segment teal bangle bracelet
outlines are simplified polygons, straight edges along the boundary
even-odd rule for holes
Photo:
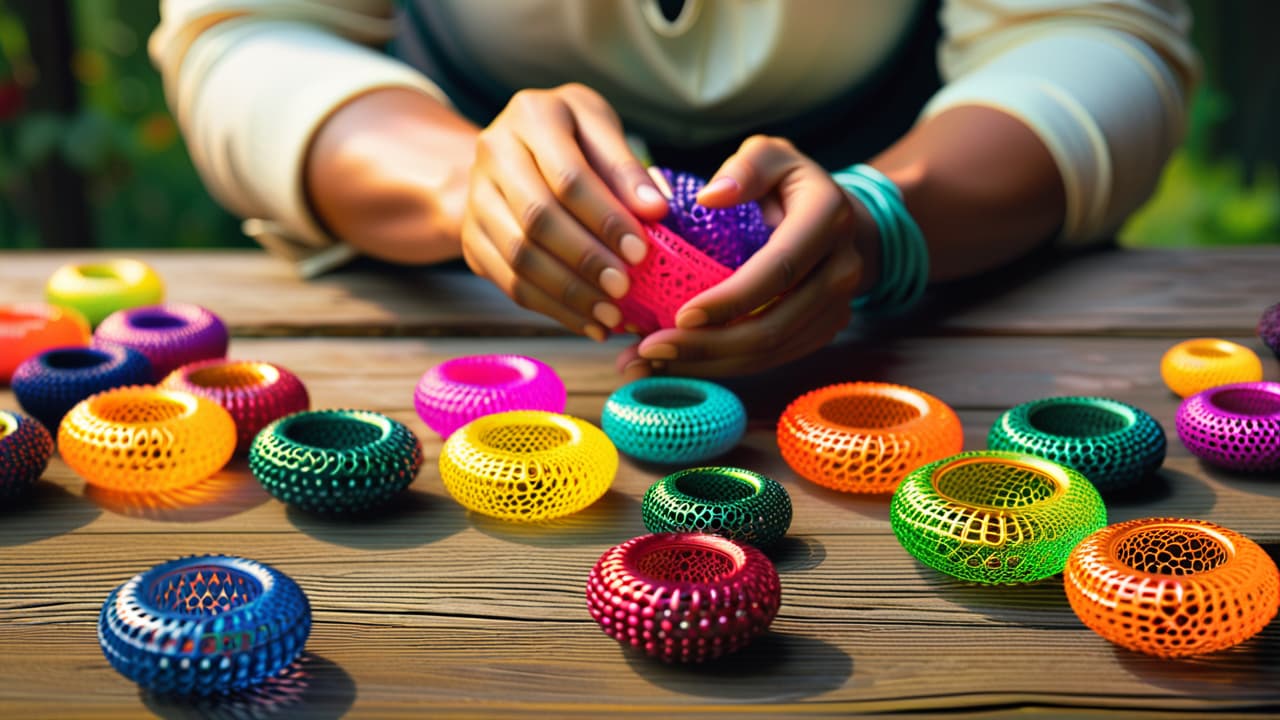
[[[888,312],[898,312],[908,309],[922,297],[927,285],[929,273],[928,247],[922,232],[908,210],[897,186],[877,169],[865,164],[858,164],[832,175],[837,183],[866,206],[879,230],[881,248],[880,279],[870,293],[854,300],[854,307],[875,309]]]
[[[249,453],[249,469],[267,491],[281,501],[306,511],[324,514],[340,514],[364,511],[384,504],[414,480],[423,461],[423,450],[420,442],[406,426],[379,413],[356,410],[301,411],[272,422],[256,436]]]
[[[1164,461],[1167,445],[1165,431],[1152,416],[1136,407],[1104,397],[1052,397],[1021,404],[1003,413],[992,426],[987,441],[989,449],[1017,451],[1039,456],[1072,468],[1084,474],[1101,493],[1110,494],[1131,488],[1156,471]]]
[[[973,451],[961,453],[919,468],[907,475],[893,496],[890,507],[891,528],[904,548],[921,562],[954,577],[977,583],[1008,584],[1035,582],[1061,572],[1072,549],[1088,535],[1106,525],[1106,511],[1099,493],[1080,472],[1029,454],[1001,451]]]
[[[652,533],[681,532],[702,532],[715,534],[763,548],[775,543],[786,534],[792,519],[792,504],[788,493],[778,482],[763,475],[743,469],[728,467],[702,467],[683,470],[666,476],[649,487],[642,500],[642,515],[645,526]]]

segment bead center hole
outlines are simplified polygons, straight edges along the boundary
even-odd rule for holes
[[[0,324],[24,324],[43,323],[49,318],[46,315],[10,309],[0,309]]]
[[[496,427],[486,432],[481,440],[484,445],[503,451],[518,454],[534,453],[552,450],[570,442],[571,436],[567,431],[554,425],[515,424]]]
[[[89,264],[78,267],[79,274],[85,278],[94,279],[110,280],[119,279],[119,275],[115,269],[108,265],[101,265]]]
[[[1229,357],[1231,353],[1219,347],[1211,345],[1192,345],[1187,350],[1188,354],[1196,357],[1208,359],[1221,359]]]
[[[1051,405],[1034,410],[1027,418],[1032,427],[1041,432],[1062,437],[1086,438],[1106,435],[1123,430],[1133,424],[1133,419],[1111,409],[1086,405]]]
[[[1241,415],[1262,417],[1274,415],[1280,413],[1280,395],[1265,391],[1246,389],[1229,389],[1214,393],[1211,397],[1212,404],[1225,411]]]
[[[852,428],[867,429],[884,429],[902,425],[917,419],[923,415],[921,408],[909,402],[892,397],[872,395],[848,395],[827,400],[819,406],[818,413],[824,419],[835,424]]]
[[[109,362],[112,358],[107,353],[94,349],[69,349],[49,351],[43,355],[43,363],[50,368],[58,370],[77,370],[97,367]]]
[[[1058,491],[1058,485],[1053,477],[1032,467],[1015,463],[978,460],[974,461],[961,461],[953,466],[944,466],[935,473],[934,480],[935,489],[944,496],[961,503],[1000,509],[1015,509],[1028,507],[1052,497]]]
[[[1207,572],[1225,563],[1231,557],[1231,550],[1221,539],[1212,534],[1196,528],[1173,525],[1160,525],[1141,528],[1122,537],[1114,547],[1115,556],[1119,561],[1138,572],[1163,575],[1181,576]]]
[[[706,401],[706,394],[697,388],[656,385],[637,389],[633,395],[636,401],[648,406],[672,409],[686,408],[696,406]]]
[[[704,501],[720,503],[731,503],[746,499],[756,494],[756,488],[743,480],[715,472],[700,472],[696,471],[680,476],[675,482],[676,489],[688,496]]]
[[[457,363],[443,368],[443,375],[450,381],[462,384],[478,386],[493,386],[510,384],[521,379],[524,375],[519,368],[503,364],[469,364]]]
[[[164,311],[157,310],[148,312],[136,313],[130,316],[129,323],[135,328],[147,330],[160,330],[180,328],[188,324],[185,319]]]
[[[238,570],[217,566],[207,565],[182,568],[156,578],[144,592],[144,596],[153,608],[166,613],[177,613],[189,616],[204,617],[218,615],[245,606],[257,599],[264,592],[261,582],[251,575]]]
[[[193,385],[202,388],[236,390],[268,385],[275,382],[280,377],[274,367],[253,363],[233,363],[210,366],[190,373],[186,379]]]
[[[639,558],[637,569],[642,573],[659,581],[685,583],[703,583],[714,582],[733,573],[739,565],[732,556],[717,549],[700,545],[686,544],[669,544],[652,550]]]
[[[137,424],[166,422],[183,416],[192,410],[187,404],[177,399],[161,395],[144,395],[128,394],[126,395],[110,395],[98,398],[92,405],[93,412],[107,422],[118,424]]]
[[[374,443],[383,437],[389,429],[377,423],[359,418],[326,416],[302,416],[287,422],[281,431],[284,437],[296,443],[314,448],[328,450],[347,450],[361,447]]]

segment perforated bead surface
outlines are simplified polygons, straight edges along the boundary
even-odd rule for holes
[[[310,403],[308,392],[299,378],[287,369],[270,363],[251,361],[234,361],[214,358],[185,365],[169,374],[161,383],[162,387],[188,392],[216,402],[230,413],[237,427],[237,450],[246,452],[256,436],[266,425],[284,416],[309,409]]]
[[[515,410],[539,410],[557,413],[565,411],[566,392],[563,382],[553,368],[534,358],[518,355],[495,354],[460,357],[442,363],[428,370],[420,379],[414,392],[414,404],[418,415],[431,429],[446,438],[458,428],[476,418],[493,413]]]
[[[715,534],[763,548],[772,545],[785,536],[792,519],[792,505],[788,492],[773,479],[745,469],[726,467],[703,467],[686,469],[666,476],[649,487],[642,500],[642,513],[645,526],[650,532],[703,532]]]
[[[923,563],[942,572],[972,582],[1002,584],[1034,582],[1061,572],[1071,550],[1080,540],[1106,524],[1106,510],[1096,489],[1077,471],[1031,455],[1001,451],[978,451],[959,454],[912,471],[902,483],[890,502],[890,518],[893,531],[904,548]]]
[[[675,313],[690,299],[727,278],[733,271],[709,257],[662,225],[644,223],[650,249],[640,263],[629,268],[631,287],[629,293],[617,303],[623,316],[623,328],[644,334],[675,326]]]
[[[1001,415],[990,430],[987,441],[989,449],[1018,451],[1042,457],[1078,470],[1103,494],[1120,491],[1135,485],[1158,469],[1163,462],[1168,447],[1164,430],[1154,418],[1139,408],[1114,400],[1098,397],[1056,397],[1037,400],[1014,407]]]
[[[622,453],[649,462],[671,464],[684,464],[704,461],[728,452],[739,442],[745,432],[747,417],[741,401],[729,390],[710,381],[670,377],[639,379],[618,389],[607,398],[602,414],[602,428]]]
[[[1261,361],[1253,351],[1239,344],[1219,339],[1199,338],[1178,343],[1167,351],[1161,361],[1161,374],[1167,386],[1179,396],[1186,397],[1210,388],[1233,383],[1261,381],[1263,374]]]
[[[51,304],[73,308],[85,317],[90,324],[96,326],[111,314],[123,309],[159,304],[164,298],[164,284],[159,275],[146,264],[134,259],[122,258],[87,264],[69,264],[60,268],[51,275],[46,285],[46,298]]]
[[[859,493],[891,493],[908,472],[924,464],[960,452],[963,442],[962,426],[954,411],[934,396],[908,387],[882,383],[859,382],[828,386],[803,395],[788,406],[779,420],[777,438],[782,457],[797,474],[816,483],[839,491]]]
[[[267,565],[238,557],[211,555],[184,558],[157,565],[113,590],[104,603],[98,621],[98,637],[104,656],[119,673],[154,693],[182,695],[205,695],[228,692],[258,685],[292,663],[303,650],[311,625],[311,612],[307,597],[292,579]]]
[[[669,201],[669,211],[662,221],[663,225],[716,262],[730,269],[738,268],[768,241],[772,230],[765,222],[759,205],[753,201],[725,208],[708,208],[697,203],[696,196],[706,183],[704,179],[690,173],[679,172],[664,168],[659,170],[673,193]]]
[[[504,520],[531,521],[559,518],[582,510],[604,495],[613,482],[618,466],[618,454],[610,440],[597,428],[577,418],[540,411],[513,411],[479,417],[450,436],[441,450],[439,468],[445,488],[461,505],[475,512]]]
[[[1257,334],[1276,356],[1280,359],[1280,302],[1266,309],[1261,315],[1257,329]]]
[[[94,345],[113,343],[133,348],[146,356],[151,363],[155,383],[160,381],[180,366],[206,359],[225,357],[229,342],[229,334],[223,322],[211,312],[199,306],[178,303],[123,310],[108,316],[94,332]]]
[[[46,350],[57,347],[86,346],[90,339],[90,329],[88,323],[76,311],[54,306],[30,303],[0,305],[0,384],[8,383],[17,367],[30,358]]]
[[[281,501],[310,512],[334,514],[364,511],[384,504],[415,480],[423,461],[421,442],[405,425],[378,413],[359,410],[324,410],[297,413],[273,422],[260,432],[252,443],[249,456],[250,470],[266,490]]]
[[[695,663],[714,659],[739,649],[767,630],[779,610],[781,599],[780,580],[771,562],[756,548],[715,535],[695,533],[647,534],[613,547],[603,554],[588,576],[586,591],[589,612],[606,634],[626,646],[667,662]]]
[[[23,496],[42,475],[46,469],[54,448],[53,440],[46,428],[34,419],[20,413],[0,410],[0,507],[7,501]]]
[[[1249,472],[1266,472],[1280,470],[1280,383],[1270,382],[1232,384],[1214,388],[1183,399],[1176,417],[1176,429],[1179,439],[1190,452],[1206,462],[1226,469]]]
[[[125,492],[151,492],[185,486],[210,476],[225,466],[233,454],[235,443],[235,425],[229,414],[215,403],[183,392],[138,386],[110,390],[93,396],[77,404],[64,418],[58,433],[58,448],[63,460],[89,483],[109,489]]]
[[[12,388],[21,406],[48,428],[57,428],[65,414],[78,403],[91,395],[117,387],[150,383],[152,373],[149,361],[137,351],[119,346],[106,346],[99,348],[67,347],[48,350],[24,362],[13,375]]]
[[[1147,518],[1112,525],[1089,536],[1074,549],[1064,571],[1064,585],[1069,603],[1084,624],[1105,638],[1131,650],[1164,657],[1193,655],[1224,649],[1243,642],[1263,629],[1275,616],[1280,605],[1280,572],[1265,551],[1250,539],[1231,530],[1205,521],[1167,518]]]

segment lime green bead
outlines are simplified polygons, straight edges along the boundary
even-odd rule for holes
[[[64,265],[52,274],[46,286],[46,299],[51,304],[73,308],[78,311],[95,327],[109,315],[119,310],[159,304],[163,301],[165,290],[163,281],[157,273],[145,263],[130,259],[116,259],[98,263]]]

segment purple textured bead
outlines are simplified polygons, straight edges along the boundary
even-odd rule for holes
[[[121,310],[107,317],[95,331],[94,345],[115,344],[132,348],[143,354],[151,362],[153,375],[152,380],[158,382],[180,366],[201,360],[225,357],[229,342],[228,332],[223,322],[209,310],[193,304],[171,303],[160,305]]]
[[[696,175],[662,168],[658,170],[671,188],[672,196],[669,202],[670,211],[661,223],[720,264],[732,269],[738,268],[767,242],[772,230],[765,222],[759,204],[751,202],[724,208],[707,208],[697,203],[696,195],[707,182]]]
[[[1279,359],[1280,357],[1280,302],[1266,309],[1261,316],[1257,329],[1258,335]]]
[[[414,402],[417,414],[432,429],[446,439],[458,428],[481,416],[515,410],[539,410],[563,414],[566,401],[566,391],[563,382],[551,367],[533,358],[517,355],[477,355],[452,359],[430,369],[421,378],[415,389]]]
[[[1177,434],[1186,448],[1205,462],[1227,469],[1251,472],[1266,472],[1280,470],[1280,383],[1263,381],[1219,386],[1188,397],[1180,405],[1176,420]]]

